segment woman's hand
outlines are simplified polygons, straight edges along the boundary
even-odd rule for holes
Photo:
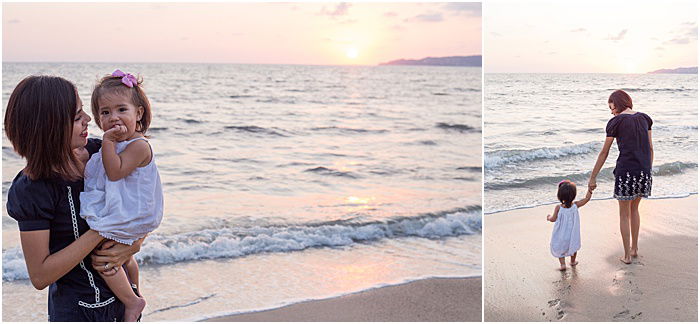
[[[588,183],[588,190],[592,193],[597,187],[596,179],[590,179]]]
[[[126,263],[131,257],[133,255],[139,251],[145,237],[136,241],[131,245],[122,244],[111,240],[104,243],[99,247],[94,250],[91,256],[93,268],[104,275],[109,276],[116,274],[124,263]]]

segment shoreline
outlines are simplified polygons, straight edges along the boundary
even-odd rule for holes
[[[301,301],[273,308],[236,313],[208,318],[200,321],[217,322],[262,321],[481,321],[481,302],[482,276],[472,276],[470,277],[431,277],[413,280],[398,284],[384,285],[342,295],[321,299]]]
[[[506,209],[501,210],[489,211],[488,212],[484,211],[482,215],[489,215],[503,213],[518,210],[535,208],[543,206],[559,204],[557,201],[551,201],[549,202],[545,202],[522,206],[518,206]],[[690,193],[677,194],[662,196],[654,196],[647,198],[643,198],[646,200],[657,200],[674,199],[678,199],[687,198],[694,195],[698,195],[698,192],[688,192]],[[616,200],[612,195],[608,197],[598,198],[591,198],[590,201],[599,201]]]
[[[685,197],[661,199],[643,199],[640,206],[641,224],[639,239],[639,256],[628,266],[617,260],[623,254],[619,228],[618,203],[613,199],[592,200],[580,210],[582,246],[578,254],[579,265],[571,268],[567,257],[567,271],[557,271],[558,261],[549,252],[552,223],[545,221],[545,215],[551,214],[556,203],[501,212],[484,217],[484,269],[484,317],[485,321],[697,321],[697,254],[698,242],[697,195],[692,194]]]

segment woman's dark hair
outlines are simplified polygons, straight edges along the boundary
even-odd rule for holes
[[[100,128],[102,127],[99,117],[99,100],[100,96],[117,94],[118,95],[124,95],[130,97],[133,105],[137,107],[141,106],[144,110],[141,119],[137,122],[136,131],[145,134],[149,127],[151,120],[151,109],[150,102],[141,86],[143,81],[139,76],[137,83],[130,88],[121,81],[122,77],[107,75],[100,79],[97,83],[92,93],[91,102],[91,110],[95,121]]]
[[[23,171],[31,180],[59,177],[68,180],[76,180],[83,176],[79,166],[79,162],[71,147],[72,132],[76,116],[77,102],[77,90],[73,83],[60,77],[52,76],[29,76],[22,80],[15,88],[9,98],[4,121],[5,132],[17,153],[28,161]]]
[[[628,108],[633,108],[632,98],[623,90],[615,90],[610,96],[607,103],[613,103],[615,108],[616,112],[620,113]]]
[[[576,185],[572,182],[565,180],[560,183],[558,187],[557,197],[560,202],[563,203],[566,208],[570,208],[576,196]]]

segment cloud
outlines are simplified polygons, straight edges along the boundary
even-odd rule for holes
[[[385,12],[384,15],[386,17],[395,17],[399,15],[395,12]]]
[[[497,32],[491,32],[491,35],[498,37],[502,36],[503,35]]]
[[[482,8],[481,3],[475,2],[451,2],[444,5],[443,8],[449,11],[455,12],[457,14],[465,14],[471,16],[475,16],[480,17],[482,12]]]
[[[659,51],[663,51],[665,50],[664,47],[660,46],[658,46],[654,48],[654,50]]]
[[[584,32],[588,30],[584,28],[578,28],[570,30],[570,32]]]
[[[340,24],[353,24],[358,22],[360,20],[356,19],[346,19],[348,20],[341,21]]]
[[[664,42],[664,44],[677,44],[675,45],[689,44],[692,40],[696,40],[698,35],[697,23],[693,22],[685,22],[680,24],[678,28],[671,33],[673,34],[672,38]]]
[[[12,19],[8,21],[8,23],[13,24],[17,24],[21,22],[20,20],[16,19]]]
[[[343,16],[347,14],[348,14],[348,10],[350,7],[352,5],[344,2],[340,2],[342,3],[337,4],[335,8],[332,10],[327,10],[325,6],[322,9],[320,13],[321,15],[325,15],[333,17]]]
[[[620,41],[620,40],[624,39],[625,36],[627,32],[627,29],[623,29],[617,36],[609,36],[606,40]]]
[[[688,44],[690,41],[690,39],[686,37],[687,38],[676,38],[669,40],[664,43],[668,44]]]
[[[439,22],[444,20],[442,14],[440,13],[430,13],[428,14],[421,14],[414,17],[413,18],[409,18],[404,21],[408,22]]]

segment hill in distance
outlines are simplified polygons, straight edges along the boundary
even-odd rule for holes
[[[697,74],[698,72],[698,67],[679,67],[681,68],[671,69],[661,69],[654,71],[648,73],[652,74]]]
[[[395,60],[388,62],[381,63],[378,65],[418,65],[441,66],[460,66],[481,67],[482,63],[482,55],[475,55],[473,56],[460,56],[438,57],[428,57],[421,59],[416,60],[408,59],[401,59]]]

